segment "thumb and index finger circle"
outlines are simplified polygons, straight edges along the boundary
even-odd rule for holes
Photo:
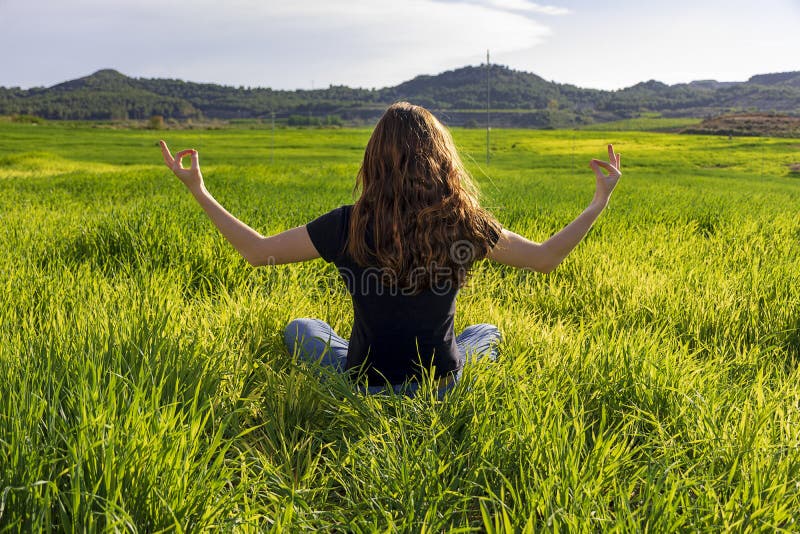
[[[618,168],[611,164],[600,160],[593,159],[590,164],[593,168],[597,170],[601,167],[606,170],[610,173],[615,174],[621,174]]]
[[[594,172],[598,179],[599,178],[603,178],[604,176],[599,164],[601,163],[599,160],[593,159],[590,162],[589,166]]]
[[[177,152],[175,155],[174,161],[176,165],[182,167],[182,160],[187,156],[189,156],[197,152],[193,149],[187,149]],[[192,158],[194,159],[194,155]]]

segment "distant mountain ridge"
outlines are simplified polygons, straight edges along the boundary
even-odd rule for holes
[[[750,83],[763,85],[800,87],[800,72],[786,72],[784,73],[777,73],[756,75],[751,77],[748,81]]]
[[[278,119],[314,120],[333,116],[348,122],[373,122],[388,104],[403,99],[433,109],[450,125],[479,125],[485,117],[487,66],[468,66],[434,75],[421,75],[393,87],[366,89],[332,86],[326,89],[291,91],[227,86],[170,79],[131,78],[112,69],[100,70],[91,75],[45,88],[0,88],[0,115],[29,114],[51,119],[103,120],[114,119],[146,119],[157,114],[169,119],[236,119],[269,118],[274,112]],[[745,82],[719,82],[715,80],[700,80],[682,84],[668,85],[655,80],[644,81],[624,89],[613,91],[590,89],[548,81],[535,74],[492,64],[489,69],[491,106],[494,125],[524,127],[566,127],[639,116],[644,113],[656,113],[673,117],[708,117],[737,111],[772,112],[800,115],[800,71],[754,75]]]

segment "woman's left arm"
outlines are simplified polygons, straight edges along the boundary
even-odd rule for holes
[[[182,150],[173,157],[163,139],[160,143],[165,163],[170,169],[185,185],[214,224],[222,234],[244,258],[252,266],[273,265],[311,260],[320,257],[310,238],[305,226],[297,227],[269,237],[263,236],[228,212],[221,204],[215,200],[205,187],[199,164],[199,155],[195,149]],[[191,168],[184,168],[181,162],[184,157],[191,157]]]

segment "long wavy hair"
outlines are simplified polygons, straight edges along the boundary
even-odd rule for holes
[[[414,293],[433,288],[462,287],[474,262],[485,257],[499,236],[501,229],[495,218],[479,205],[477,189],[461,160],[449,131],[426,109],[402,101],[389,107],[377,124],[366,147],[363,162],[357,176],[356,191],[361,193],[353,208],[349,231],[348,252],[359,265],[381,268],[383,282]]]

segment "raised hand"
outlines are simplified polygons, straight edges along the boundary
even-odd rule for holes
[[[590,163],[590,167],[595,172],[596,178],[595,202],[600,202],[602,206],[606,205],[621,176],[621,164],[620,155],[614,153],[613,146],[609,143],[608,147],[609,163],[593,158]],[[607,171],[608,175],[604,174],[603,169]]]
[[[197,150],[193,149],[188,149],[177,152],[173,157],[165,142],[161,140],[160,145],[165,163],[176,176],[192,191],[203,187],[203,179],[199,164],[199,156]],[[182,161],[186,156],[191,156],[191,165],[188,169],[183,167]]]

